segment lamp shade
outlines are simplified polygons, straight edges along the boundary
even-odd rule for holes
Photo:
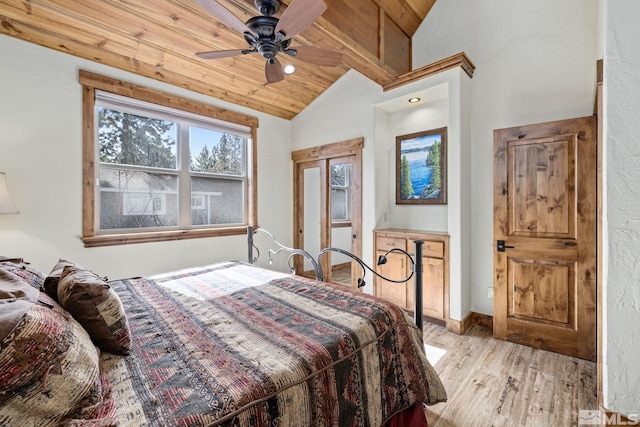
[[[9,192],[6,181],[6,175],[4,172],[0,172],[0,215],[11,214],[16,214],[20,213],[14,203]]]

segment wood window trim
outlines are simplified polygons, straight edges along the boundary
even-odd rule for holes
[[[246,226],[170,230],[101,235],[97,235],[95,226],[96,216],[95,178],[96,156],[94,140],[95,134],[94,108],[95,104],[95,90],[101,90],[140,100],[250,127],[252,142],[248,147],[249,165],[247,173],[247,225],[257,226],[258,211],[257,206],[257,138],[258,118],[234,112],[182,97],[86,71],[80,69],[79,80],[83,90],[83,208],[83,235],[81,239],[86,247],[94,247],[188,239],[246,234]]]

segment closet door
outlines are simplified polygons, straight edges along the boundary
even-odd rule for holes
[[[322,249],[332,247],[349,252],[361,258],[361,157],[362,139],[359,139],[293,152],[292,157],[294,164],[294,247],[304,249],[316,259]],[[349,257],[337,251],[328,251],[319,260],[325,281],[343,284],[352,287],[357,287],[358,279],[363,275],[359,265]],[[298,256],[294,260],[294,265],[298,274],[312,275],[312,265]]]
[[[325,160],[302,162],[296,164],[294,172],[294,181],[295,185],[294,196],[294,247],[306,250],[315,258],[323,247],[327,247],[329,243],[328,231],[325,225],[327,221],[327,212],[328,200],[325,182],[327,182],[327,166]],[[297,255],[293,263],[297,273],[306,276],[315,278],[315,272],[310,262]],[[321,260],[325,272],[327,260]]]
[[[360,219],[361,200],[359,163],[356,154],[328,159],[329,197],[329,206],[328,219],[330,223],[330,246],[348,251],[361,258]],[[338,252],[330,252],[325,256],[329,256],[330,272],[328,281],[351,286],[356,283],[362,275],[361,269],[357,263],[349,257]]]

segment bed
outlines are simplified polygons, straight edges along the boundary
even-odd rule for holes
[[[109,282],[72,262],[61,260],[46,277],[21,259],[0,260],[0,322],[13,321],[0,330],[0,425],[155,426],[340,426],[426,425],[422,406],[447,400],[440,378],[425,357],[421,331],[401,308],[369,295],[315,280],[265,269],[245,262],[227,262],[157,275]],[[4,316],[6,306],[18,307],[18,314]]]

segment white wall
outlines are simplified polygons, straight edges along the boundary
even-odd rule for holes
[[[493,129],[591,115],[595,96],[595,70],[597,57],[596,0],[541,0],[533,2],[506,0],[458,0],[436,2],[413,38],[414,69],[463,51],[477,67],[470,85],[469,113],[470,133],[470,205],[465,207],[471,214],[471,241],[470,250],[471,310],[492,315],[494,302],[487,295],[493,281],[493,199]],[[450,177],[456,171],[449,170]]]
[[[640,129],[640,28],[636,22],[640,12],[640,3],[636,0],[612,0],[603,2],[603,10],[605,14],[602,18],[604,61],[604,163],[604,231],[605,247],[603,259],[604,268],[603,299],[603,384],[604,406],[616,412],[640,416],[640,365],[637,360],[640,353],[640,184],[640,145],[638,141]]]
[[[78,69],[88,70],[258,117],[258,208],[260,225],[270,230],[285,244],[291,244],[292,186],[290,151],[290,122],[233,105],[228,103],[67,55],[0,34],[0,130],[0,171],[6,172],[11,192],[21,214],[0,217],[0,255],[22,257],[44,272],[49,272],[60,257],[72,260],[112,279],[137,275],[147,275],[178,268],[232,259],[246,260],[246,238],[238,236],[84,249],[81,239],[82,226],[82,92],[78,80]]]

